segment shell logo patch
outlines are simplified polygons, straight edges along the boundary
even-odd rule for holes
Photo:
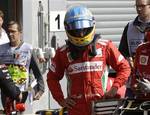
[[[149,56],[141,55],[140,56],[140,60],[139,60],[141,65],[147,65],[148,64],[148,60]]]

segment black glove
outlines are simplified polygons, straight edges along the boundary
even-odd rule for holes
[[[18,99],[18,98],[20,94],[21,93],[19,88],[16,86],[11,78],[11,77],[6,69],[2,67],[0,67],[0,87],[3,93],[7,96],[13,99]]]
[[[146,93],[150,93],[150,81],[146,79],[142,78],[144,79],[140,80],[137,79],[139,87],[142,88],[140,89]]]

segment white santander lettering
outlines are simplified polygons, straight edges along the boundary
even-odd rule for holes
[[[88,72],[92,71],[90,72],[95,71],[102,71],[103,62],[101,61],[96,61],[92,62],[88,62],[78,63],[70,65],[69,66],[67,70],[68,74],[72,74],[84,72]]]

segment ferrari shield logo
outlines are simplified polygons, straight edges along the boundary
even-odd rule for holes
[[[101,58],[102,56],[102,49],[100,48],[98,49],[97,50],[97,56],[98,54]]]
[[[143,65],[147,65],[148,64],[148,60],[149,56],[141,55],[140,56],[140,64]]]

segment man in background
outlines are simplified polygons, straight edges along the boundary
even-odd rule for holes
[[[120,43],[119,48],[119,50],[122,54],[128,61],[132,70],[133,70],[133,61],[134,59],[137,46],[144,41],[145,31],[145,27],[150,24],[150,0],[135,0],[136,11],[137,11],[138,16],[133,20],[128,23],[124,29]],[[129,79],[126,86],[127,86],[126,97],[128,97],[133,98],[133,94],[131,90],[131,77],[129,77]]]
[[[0,45],[0,58],[1,64],[3,64],[8,71],[13,81],[18,88],[19,86],[20,91],[24,92],[24,93],[28,94],[28,90],[33,82],[31,81],[35,81],[35,88],[34,86],[35,95],[33,95],[33,99],[38,101],[44,92],[45,87],[44,86],[44,82],[43,77],[39,69],[34,57],[32,53],[33,50],[32,45],[27,43],[22,40],[22,29],[19,23],[15,21],[10,21],[8,25],[8,32],[10,43],[5,43],[7,44]],[[5,95],[2,91],[2,103],[6,112],[6,114],[9,113],[14,110],[12,109],[9,110],[8,105],[7,107],[9,101],[5,100],[7,99],[7,95]],[[30,72],[31,69],[32,71],[34,76],[33,77],[29,76]],[[26,95],[26,97],[23,102],[24,104],[26,100],[28,95]],[[13,99],[11,102],[13,103]]]

